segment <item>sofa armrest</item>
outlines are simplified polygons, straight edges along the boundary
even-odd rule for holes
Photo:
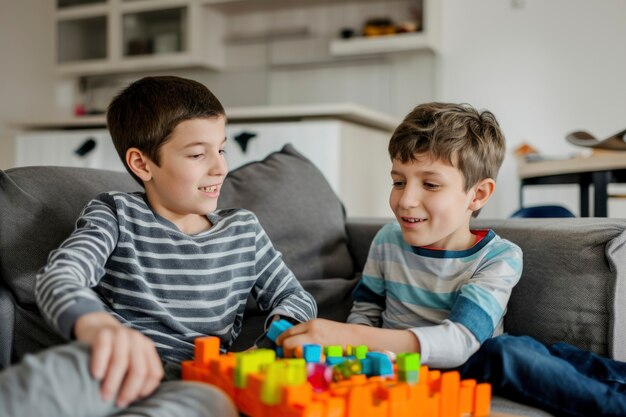
[[[498,235],[519,245],[524,253],[522,278],[513,291],[505,318],[505,330],[511,334],[530,335],[547,344],[563,341],[621,361],[626,360],[626,261],[626,219],[592,218],[566,218],[560,219],[534,219],[474,220],[472,228],[492,228]]]
[[[346,224],[346,229],[348,237],[348,247],[354,263],[355,271],[362,271],[369,252],[370,246],[373,239],[382,226],[392,221],[392,219],[382,218],[348,218]]]
[[[3,281],[0,277],[0,371],[11,364],[14,336],[15,310],[15,301],[10,290]]]

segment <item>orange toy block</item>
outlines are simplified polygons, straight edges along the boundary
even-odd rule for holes
[[[435,392],[430,396],[426,399],[426,410],[425,417],[434,417],[439,416],[440,408],[440,397],[441,397],[439,392]]]
[[[322,415],[325,417],[344,417],[346,410],[346,403],[344,398],[327,396],[319,399],[316,401],[322,405]]]
[[[409,386],[410,396],[410,401],[411,407],[413,411],[413,417],[427,417],[427,402],[429,395],[429,388],[427,383],[422,378],[422,382],[411,386]]]
[[[487,383],[481,383],[476,385],[475,392],[474,411],[472,415],[475,417],[485,417],[490,414],[491,396],[491,385]]]
[[[277,413],[271,416],[265,416],[269,417],[326,417],[323,413],[323,404],[321,403],[312,402],[305,406],[297,404],[292,407],[281,407],[283,406],[277,408]]]
[[[195,366],[194,368],[195,362],[194,360],[188,360],[186,361],[182,361],[181,364],[181,378],[184,380],[188,380],[197,381],[198,379],[196,375]]]
[[[200,337],[195,339],[195,362],[197,366],[201,367],[205,367],[209,365],[210,360],[214,359],[218,359],[220,355],[220,338],[212,336],[208,336],[206,337]]]
[[[440,385],[441,371],[437,370],[430,370],[428,373],[428,384],[432,392],[433,391],[439,391],[440,389]]]
[[[376,387],[372,385],[358,385],[353,387],[347,395],[346,410],[347,411],[346,416],[372,417],[385,416],[389,415],[389,402],[376,396]]]
[[[459,401],[460,379],[460,374],[456,371],[442,373],[440,388],[440,417],[459,417]]]
[[[379,395],[389,403],[389,416],[396,417],[415,417],[414,409],[411,406],[410,397],[411,399],[409,384],[403,383],[399,384],[393,384],[386,386],[379,386]]]
[[[261,391],[264,377],[257,373],[251,373],[247,375],[247,384],[245,388],[235,389],[235,403],[240,411],[250,417],[262,417],[262,404],[260,400],[261,396]]]
[[[476,384],[476,380],[472,379],[462,380],[461,383],[459,395],[459,414],[463,415],[467,414],[471,414],[473,410],[474,400],[474,393]]]
[[[313,391],[311,385],[307,383],[297,385],[285,386],[282,387],[281,404],[286,405],[292,405],[297,404],[305,406],[311,403],[313,398]]]

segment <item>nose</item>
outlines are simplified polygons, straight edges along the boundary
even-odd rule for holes
[[[405,209],[414,208],[420,205],[421,198],[419,190],[415,187],[406,187],[402,190],[400,190],[401,195],[398,201],[399,206]]]
[[[220,176],[225,177],[228,171],[228,166],[224,154],[218,154],[217,158],[213,161],[215,162],[211,165],[209,169],[209,175],[214,176]]]

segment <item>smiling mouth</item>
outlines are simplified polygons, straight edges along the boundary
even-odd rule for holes
[[[199,190],[209,193],[212,193],[217,191],[218,187],[217,185],[211,185],[213,186],[204,187],[200,187]]]
[[[405,222],[412,223],[419,223],[427,221],[427,219],[425,218],[404,217],[403,217],[400,218]]]

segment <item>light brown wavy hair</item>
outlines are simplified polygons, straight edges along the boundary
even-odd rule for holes
[[[489,177],[495,180],[505,154],[505,138],[494,115],[488,111],[479,111],[467,104],[457,104],[433,102],[419,105],[412,110],[395,130],[390,140],[388,148],[390,157],[405,163],[415,160],[420,156],[426,155],[430,158],[441,161],[459,169],[463,177],[465,192],[480,181]]]

